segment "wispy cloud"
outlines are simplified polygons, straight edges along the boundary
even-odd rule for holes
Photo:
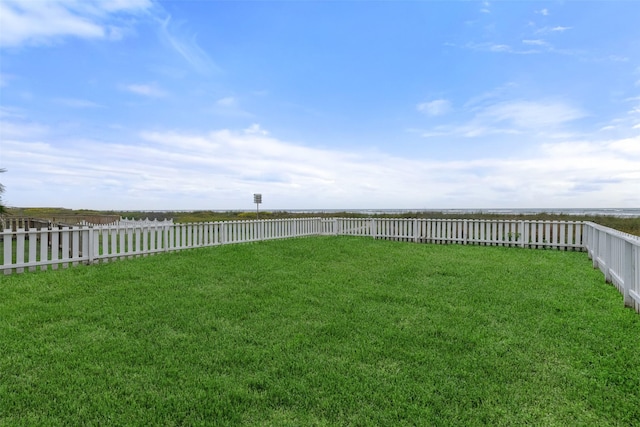
[[[207,74],[220,70],[209,55],[200,47],[194,34],[188,34],[181,24],[174,22],[161,6],[149,0],[43,0],[39,1],[1,0],[0,5],[0,47],[17,47],[27,45],[39,45],[56,43],[68,37],[117,40],[121,39],[130,32],[136,21],[130,17],[143,17],[154,20],[158,23],[160,37],[170,48],[181,56],[193,69],[202,74]]]
[[[544,8],[535,12],[536,13],[544,16],[548,16],[550,13],[548,9]]]
[[[631,59],[629,57],[621,55],[616,55],[612,54],[607,57],[608,60],[615,62],[627,62]]]
[[[173,23],[171,16],[168,16],[160,21],[160,31],[161,39],[177,53],[197,72],[203,74],[208,74],[219,71],[220,69],[208,54],[199,45],[195,34],[186,34],[180,23]]]
[[[221,107],[235,107],[239,104],[238,103],[237,99],[233,97],[225,97],[216,101],[216,104]]]
[[[519,54],[523,55],[540,53],[543,52],[539,49],[528,49],[524,50],[515,48],[512,46],[507,44],[491,42],[474,43],[468,43],[463,47],[471,50],[478,51],[498,53]]]
[[[473,99],[464,104],[464,109],[463,113],[472,114],[471,118],[465,121],[457,123],[440,124],[421,132],[421,136],[430,138],[449,136],[453,137],[476,138],[491,135],[515,135],[519,134],[536,135],[544,134],[553,135],[566,124],[586,116],[585,112],[580,109],[558,100],[504,100],[496,99],[501,92],[497,91]],[[561,134],[557,137],[564,138],[566,134]]]
[[[124,85],[121,87],[125,90],[135,94],[144,96],[149,97],[158,98],[166,96],[167,94],[165,91],[159,88],[154,84],[130,84],[128,85]]]
[[[152,4],[150,0],[121,0],[103,1],[99,0],[67,1],[63,0],[31,1],[3,0],[0,4],[0,47],[15,47],[27,44],[48,44],[66,37],[91,38],[108,39],[121,37],[129,23],[124,19],[119,19],[124,15],[135,15],[143,13],[151,8]]]
[[[522,43],[527,45],[542,46],[546,46],[549,44],[545,41],[540,39],[524,39],[526,40],[522,40]]]
[[[101,107],[103,106],[92,101],[82,99],[70,98],[57,98],[53,101],[57,104],[73,108],[81,108],[79,109],[88,108],[93,108]]]
[[[0,141],[5,142],[6,140],[17,139],[27,139],[38,138],[44,135],[49,131],[48,127],[42,125],[31,121],[23,111],[5,106],[0,106]]]
[[[240,101],[237,97],[233,96],[229,96],[218,99],[215,103],[215,105],[207,110],[209,112],[219,116],[234,117],[240,117],[249,118],[254,115],[246,111],[241,107]]]
[[[477,115],[477,119],[487,122],[499,123],[504,122],[509,123],[519,128],[535,129],[555,127],[574,120],[585,117],[585,113],[579,109],[558,101],[505,101],[486,108]]]
[[[489,103],[489,104],[498,102],[499,100],[503,100],[509,98],[509,95],[512,90],[518,87],[517,83],[512,82],[508,82],[498,87],[490,90],[489,90],[479,95],[471,97],[468,101],[464,103],[463,108],[472,110],[477,109],[481,106]]]
[[[484,42],[480,43],[470,42],[460,47],[475,51],[501,54],[510,54],[521,55],[542,54],[549,53],[561,55],[576,56],[585,56],[586,52],[582,50],[557,48],[547,41],[540,39],[524,39],[519,42],[525,47],[523,49],[509,44],[493,42]],[[456,45],[449,44],[451,47]],[[608,59],[613,60],[610,56]]]
[[[535,31],[536,34],[541,34],[558,33],[562,33],[564,32],[572,29],[572,27],[562,26],[557,26],[553,27],[544,27],[540,28]]]
[[[624,113],[610,120],[598,130],[602,131],[606,131],[610,134],[618,135],[622,137],[627,136],[636,135],[638,134],[637,130],[640,129],[640,97],[631,97],[623,99],[623,102],[630,104]]]
[[[418,104],[416,108],[420,112],[428,116],[438,116],[443,115],[448,113],[452,110],[452,106],[450,101],[445,99],[437,99],[435,100]]]

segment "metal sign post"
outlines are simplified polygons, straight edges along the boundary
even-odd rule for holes
[[[257,193],[255,194],[254,195],[254,202],[256,205],[256,209],[257,219],[259,219],[259,204],[262,203],[262,194]]]

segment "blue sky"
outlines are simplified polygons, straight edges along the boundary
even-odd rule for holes
[[[0,167],[8,170],[0,178],[6,189],[3,200],[10,206],[51,206],[100,209],[252,209],[253,193],[263,193],[263,209],[438,208],[640,208],[640,2],[592,1],[296,1],[0,0]]]

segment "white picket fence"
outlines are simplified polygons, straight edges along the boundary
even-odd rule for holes
[[[147,226],[164,225],[173,225],[173,219],[158,220],[154,218],[155,219],[149,220],[148,218],[144,219],[125,218],[121,218],[117,223],[118,226],[138,226],[143,225]]]
[[[294,218],[286,219],[177,224],[167,221],[121,221],[115,225],[86,226],[45,229],[19,229],[15,231],[8,229],[0,233],[3,248],[0,269],[6,274],[30,271],[64,268],[82,263],[93,263],[201,247],[318,235],[350,235],[420,243],[463,244],[561,250],[588,251],[595,267],[603,272],[607,281],[613,283],[624,296],[625,305],[633,307],[640,313],[640,238],[589,222],[571,221],[489,220],[351,218]]]
[[[0,268],[5,274],[22,273],[27,269],[31,271],[39,270],[56,269],[60,266],[64,268],[81,263],[92,263],[159,253],[207,246],[316,235],[322,234],[322,221],[318,218],[293,219],[175,224],[170,221],[136,221],[113,225],[21,229],[14,231],[6,230],[0,233],[3,248]]]
[[[451,243],[536,248],[550,248],[564,250],[583,250],[583,223],[578,221],[545,221],[434,219],[406,219],[351,218],[333,220],[333,234],[370,236],[375,238],[430,243],[453,244]]]
[[[593,262],[593,267],[599,269],[605,276],[606,281],[613,284],[623,296],[625,306],[631,307],[640,313],[640,237],[635,236],[593,223],[587,222],[585,226],[585,248]]]

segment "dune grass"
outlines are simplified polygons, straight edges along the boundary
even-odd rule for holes
[[[0,277],[0,425],[577,425],[638,425],[640,419],[640,315],[622,307],[621,295],[592,269],[585,253],[491,247],[422,245],[348,237],[318,237],[200,249],[72,269]]]

